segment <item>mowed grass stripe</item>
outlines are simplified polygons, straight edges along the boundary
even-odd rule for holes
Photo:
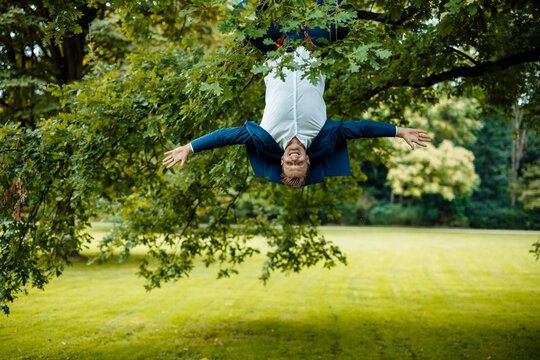
[[[528,252],[537,235],[437,233],[354,229],[325,231],[327,237],[340,246],[348,255],[349,266],[339,265],[330,271],[318,267],[306,270],[299,274],[274,274],[267,287],[257,280],[264,259],[260,255],[239,267],[241,274],[230,279],[215,280],[216,268],[197,267],[190,277],[147,293],[143,288],[144,281],[136,277],[137,259],[145,250],[138,249],[133,257],[122,264],[111,263],[104,266],[77,264],[48,286],[45,292],[35,290],[12,305],[12,316],[0,319],[0,358],[13,359],[36,358],[195,359],[408,359],[539,359],[540,266]]]

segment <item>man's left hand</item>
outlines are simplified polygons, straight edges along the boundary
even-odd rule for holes
[[[405,128],[397,127],[397,137],[400,137],[404,139],[413,151],[415,147],[414,143],[424,147],[428,146],[423,142],[430,142],[431,138],[427,135],[426,131],[412,128]]]

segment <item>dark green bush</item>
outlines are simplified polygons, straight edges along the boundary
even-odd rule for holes
[[[422,207],[418,206],[404,206],[397,204],[386,203],[375,206],[372,210],[369,218],[372,225],[404,225],[419,226],[424,224],[423,214],[424,214]]]
[[[469,221],[469,226],[476,228],[516,229],[540,229],[540,210],[528,211],[518,208],[510,209],[512,208],[502,207],[499,208],[490,206],[490,204],[475,203],[473,208],[468,209],[467,217]]]

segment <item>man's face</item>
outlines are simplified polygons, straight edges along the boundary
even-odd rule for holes
[[[298,176],[303,176],[307,173],[310,163],[309,157],[307,155],[304,147],[299,140],[295,136],[289,143],[285,149],[281,161],[282,168],[285,175],[293,177]]]

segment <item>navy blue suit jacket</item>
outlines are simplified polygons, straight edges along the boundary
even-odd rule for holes
[[[306,185],[324,182],[326,176],[344,176],[351,175],[351,171],[346,140],[364,137],[395,137],[397,126],[370,120],[352,121],[340,121],[327,119],[323,127],[306,151],[310,159],[310,174]],[[256,177],[267,177],[269,181],[281,183],[281,158],[284,152],[271,135],[256,123],[248,120],[242,127],[220,129],[197,139],[191,142],[194,152],[236,144],[246,144],[247,154]]]

